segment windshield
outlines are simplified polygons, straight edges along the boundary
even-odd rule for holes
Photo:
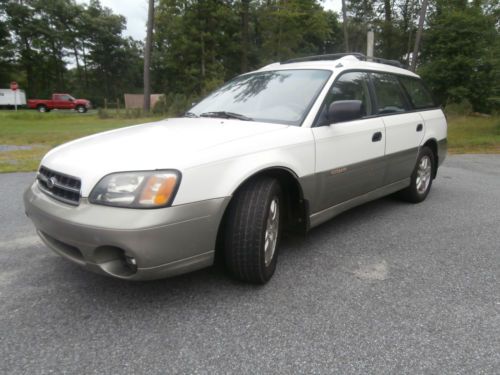
[[[272,71],[260,72],[239,76],[218,89],[192,108],[186,115],[191,116],[236,118],[242,120],[268,122],[300,126],[317,96],[325,84],[332,72],[325,70],[283,70],[281,71]]]

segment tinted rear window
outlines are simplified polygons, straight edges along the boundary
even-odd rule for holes
[[[400,76],[399,78],[401,82],[409,96],[411,101],[414,108],[419,109],[430,108],[437,107],[431,95],[421,80],[416,78],[408,77],[404,77]]]

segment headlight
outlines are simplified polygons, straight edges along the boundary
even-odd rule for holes
[[[89,199],[90,203],[121,207],[138,208],[155,208],[169,206],[172,202],[180,181],[180,172],[169,170],[163,171],[127,172],[110,174],[101,179],[91,192]]]

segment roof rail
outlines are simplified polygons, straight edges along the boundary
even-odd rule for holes
[[[363,54],[359,53],[336,53],[334,54],[328,54],[320,55],[308,56],[297,58],[287,60],[280,63],[283,64],[293,63],[300,62],[315,61],[319,61],[326,60],[324,61],[332,60],[336,60],[346,56],[353,56],[359,59],[364,59],[366,58]]]
[[[354,52],[352,53],[340,53],[319,55],[309,56],[291,59],[284,61],[279,64],[285,64],[301,62],[316,61],[324,61],[337,60],[343,57],[350,56],[356,57],[358,60],[365,61],[370,61],[383,64],[395,66],[401,68],[405,68],[403,64],[396,60],[391,60],[375,57],[368,57],[361,53]]]

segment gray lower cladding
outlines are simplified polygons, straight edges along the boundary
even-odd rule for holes
[[[160,209],[131,209],[102,206],[88,203],[87,199],[83,199],[78,207],[68,205],[53,199],[42,192],[35,182],[24,194],[25,211],[33,222],[42,240],[55,252],[92,271],[125,279],[136,280],[158,279],[192,271],[212,265],[214,260],[215,246],[219,224],[230,199],[226,197]],[[134,258],[138,269],[132,272],[124,266],[124,256]]]
[[[411,149],[334,169],[303,177],[300,181],[303,191],[304,197],[309,203],[309,212],[314,214],[338,205],[382,188],[409,178],[415,166],[419,150],[418,147]]]
[[[307,176],[301,178],[300,183],[303,189],[304,199],[309,203],[309,228],[314,227],[353,207],[398,191],[410,186],[410,177],[415,167],[420,147],[409,149],[380,157]],[[438,149],[438,166],[442,164],[447,154],[447,138],[437,141]]]
[[[345,211],[357,206],[396,192],[410,186],[410,177],[405,179],[385,186],[341,203],[310,215],[310,229],[325,222]]]

